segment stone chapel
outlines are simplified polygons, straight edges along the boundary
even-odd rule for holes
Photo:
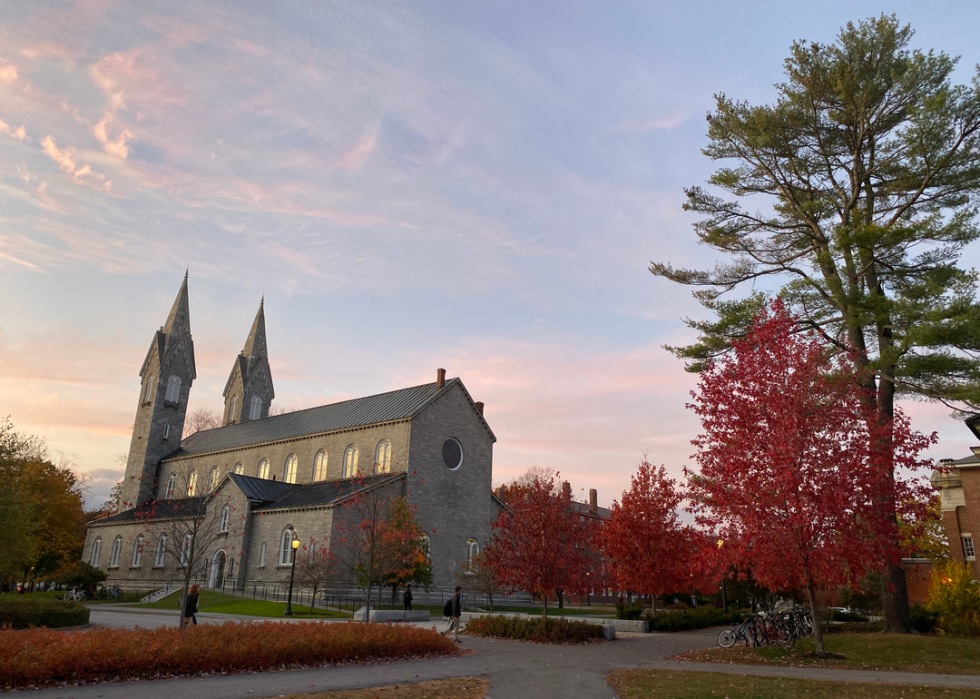
[[[119,513],[89,523],[82,559],[108,572],[108,583],[147,589],[183,577],[182,563],[147,525],[149,519],[171,516],[184,502],[220,509],[220,534],[208,550],[195,580],[212,587],[280,582],[289,566],[291,540],[331,542],[333,519],[354,494],[371,488],[407,498],[428,537],[435,588],[452,588],[457,570],[485,545],[496,508],[491,490],[494,435],[483,415],[483,403],[475,402],[459,378],[448,378],[440,368],[434,382],[274,416],[268,414],[275,393],[268,355],[263,298],[241,352],[233,358],[224,393],[222,426],[182,438],[189,396],[196,374],[186,273],[165,324],[154,334],[139,373],[141,381]]]

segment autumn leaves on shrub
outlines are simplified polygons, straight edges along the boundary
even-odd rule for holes
[[[122,679],[144,679],[216,672],[274,669],[344,663],[452,655],[458,652],[454,643],[431,630],[390,625],[256,622],[198,626],[183,630],[170,627],[147,630],[102,629],[71,634],[42,628],[17,631],[6,628],[0,631],[0,690],[51,684],[91,682]]]
[[[582,643],[604,641],[604,634],[601,626],[593,623],[565,619],[527,618],[497,615],[492,615],[473,619],[467,623],[466,630],[467,635],[501,638],[530,641],[542,643]]]

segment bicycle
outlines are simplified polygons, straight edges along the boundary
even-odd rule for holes
[[[65,592],[63,599],[66,601],[80,601],[84,600],[86,596],[86,592],[80,587],[77,586],[72,588]]]
[[[721,632],[718,637],[718,644],[724,648],[729,648],[733,646],[740,640],[744,641],[747,646],[751,646],[759,645],[756,639],[755,624],[757,615],[748,615],[743,621],[736,625],[731,629],[726,629]]]

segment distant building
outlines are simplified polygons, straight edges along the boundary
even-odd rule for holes
[[[942,459],[929,480],[940,494],[944,522],[948,538],[951,556],[959,562],[968,564],[972,569],[974,578],[980,581],[980,565],[977,560],[977,546],[980,541],[980,455],[980,446],[971,448],[972,455],[959,459]],[[980,414],[969,417],[964,423],[980,439]]]
[[[208,507],[222,507],[235,514],[221,517],[222,536],[207,554],[206,564],[194,577],[211,586],[279,582],[288,568],[291,541],[331,541],[334,511],[359,490],[378,488],[408,499],[428,536],[435,586],[452,587],[457,567],[477,554],[489,536],[489,523],[495,514],[491,490],[494,435],[483,416],[483,404],[474,401],[459,378],[447,378],[440,368],[435,382],[285,414],[268,416],[274,390],[267,350],[264,303],[260,305],[242,352],[235,356],[224,392],[223,426],[182,438],[190,388],[197,375],[190,326],[187,275],[165,323],[155,334],[139,373],[141,380],[132,437],[122,489],[123,511],[89,523],[82,559],[109,572],[109,583],[146,588],[182,577],[183,567],[150,536],[142,516],[167,517],[189,498],[207,498]]]

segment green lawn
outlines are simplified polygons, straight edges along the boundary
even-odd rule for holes
[[[850,699],[906,699],[910,697],[958,699],[980,699],[980,690],[972,689],[886,684],[857,683],[765,677],[665,670],[616,670],[610,676],[608,682],[621,697],[646,697],[660,699],[717,699],[722,696],[731,699],[793,699],[799,697],[832,697]]]
[[[92,600],[87,599],[82,601],[86,604],[92,605],[112,603],[130,603],[137,602],[143,597],[151,593],[153,590],[142,590],[140,591],[123,591],[123,595],[120,599]],[[40,592],[26,593],[22,595],[17,593],[11,593],[6,597],[13,598],[29,599],[32,598],[45,598],[64,599],[64,591],[49,591],[47,592]]]
[[[844,660],[803,657],[805,652],[815,649],[811,638],[798,641],[794,648],[787,650],[777,647],[747,648],[741,643],[730,649],[712,648],[685,653],[681,659],[699,662],[718,662],[744,664],[843,668],[869,670],[885,670],[975,675],[980,673],[980,638],[958,638],[943,636],[845,633],[828,635],[824,638],[826,651],[843,655]]]
[[[267,617],[282,617],[286,604],[282,602],[271,602],[229,595],[209,590],[201,590],[200,594],[199,611]],[[309,606],[293,604],[292,609],[296,618],[350,618],[351,614],[319,609],[311,616]],[[179,606],[180,593],[175,593],[154,603],[140,605],[140,608],[178,610]]]

